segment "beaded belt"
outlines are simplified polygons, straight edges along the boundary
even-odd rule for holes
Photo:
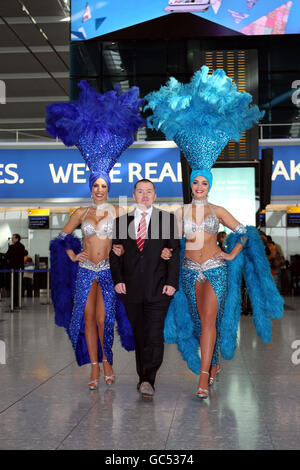
[[[198,273],[197,281],[201,282],[205,282],[206,278],[203,272],[207,270],[212,269],[226,265],[226,261],[225,260],[221,258],[216,258],[218,259],[211,258],[205,261],[204,263],[200,264],[197,262],[187,257],[184,257],[183,260],[182,266],[186,268],[191,270],[198,271],[199,275]]]
[[[109,258],[105,258],[107,259],[102,260],[97,264],[95,264],[88,259],[82,262],[79,262],[79,266],[84,268],[95,272],[99,272],[110,268]]]

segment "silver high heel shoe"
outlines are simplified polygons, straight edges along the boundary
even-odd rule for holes
[[[108,385],[112,385],[115,381],[115,376],[114,374],[109,376],[104,375],[104,380],[107,386]],[[105,359],[103,359],[103,362],[109,362]]]
[[[91,380],[88,384],[89,390],[96,390],[98,388],[99,382],[99,376],[97,379]],[[94,363],[90,363],[93,365],[98,365],[98,362],[92,362]]]
[[[209,394],[209,391],[206,389],[202,389],[204,388],[199,387],[197,390],[196,394],[198,398],[205,399],[207,399]],[[209,372],[204,371],[200,371],[200,375],[202,373],[209,375]]]
[[[217,375],[221,370],[220,365],[219,368],[218,368],[214,377],[210,377],[209,380],[209,386],[213,385],[213,384],[215,380]]]

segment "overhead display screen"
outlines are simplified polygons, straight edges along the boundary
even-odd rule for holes
[[[221,32],[216,27],[216,34],[231,35],[233,31],[245,35],[299,34],[300,30],[300,4],[299,0],[286,1],[282,0],[142,0],[71,0],[71,40],[86,40],[106,34],[166,15],[180,13],[191,13],[227,28],[228,32]]]

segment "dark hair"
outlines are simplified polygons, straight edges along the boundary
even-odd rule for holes
[[[135,183],[134,188],[134,193],[136,189],[138,183],[144,182],[151,183],[153,186],[155,193],[156,191],[156,189],[154,184],[151,180],[147,179],[144,178],[144,179],[139,180]]]
[[[33,262],[33,260],[30,256],[29,258],[28,256],[27,261],[32,262]]]
[[[221,237],[225,235],[226,238],[226,232],[225,231],[221,231],[219,232],[218,232],[217,236],[217,240],[220,241]]]
[[[17,238],[20,243],[21,237],[19,234],[13,234],[13,236]]]

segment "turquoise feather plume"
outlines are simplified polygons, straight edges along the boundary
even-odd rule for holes
[[[262,118],[264,113],[255,105],[251,105],[252,97],[248,92],[238,92],[236,86],[222,69],[217,69],[210,76],[208,67],[204,66],[196,72],[189,83],[183,85],[172,76],[165,86],[161,87],[159,91],[150,92],[145,98],[148,103],[143,110],[152,109],[153,115],[148,118],[148,127],[162,130],[168,140],[173,140],[177,132],[184,129],[198,131],[202,135],[211,136],[217,130],[222,131],[232,140],[239,141],[242,132],[250,128]]]

